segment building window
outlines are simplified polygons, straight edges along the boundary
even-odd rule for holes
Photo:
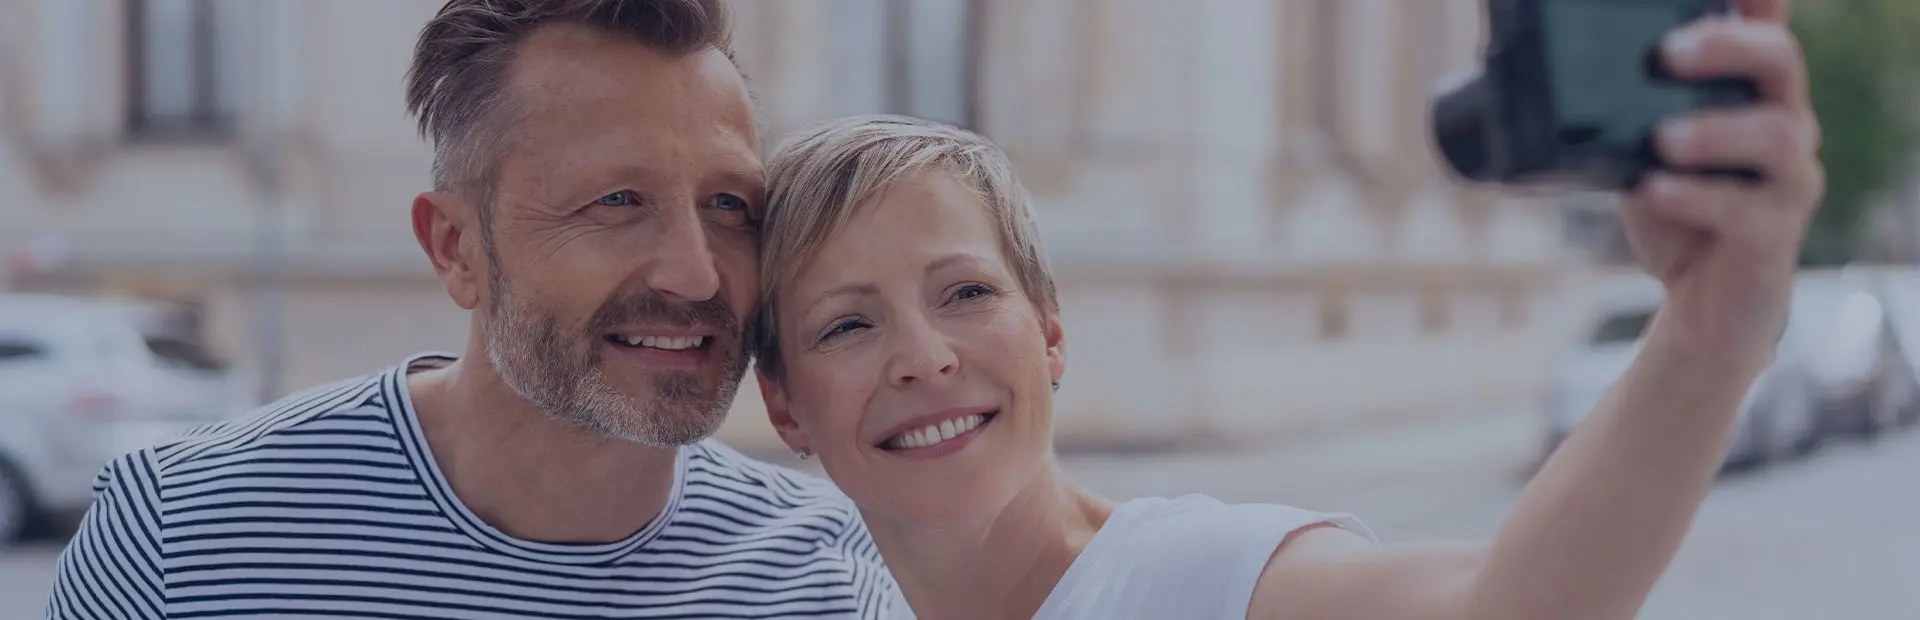
[[[1429,1],[1416,4],[1410,16],[1404,17],[1399,25],[1401,83],[1398,97],[1402,105],[1398,111],[1398,119],[1402,174],[1419,179],[1441,170],[1439,161],[1429,155],[1435,151],[1430,138],[1430,118],[1427,112],[1431,103],[1431,97],[1443,77],[1456,68],[1454,51],[1456,35],[1451,14],[1459,9],[1455,3],[1443,1]]]
[[[1526,327],[1529,319],[1528,307],[1530,300],[1528,289],[1523,285],[1508,285],[1499,290],[1499,320],[1502,327],[1508,329],[1518,329]]]
[[[1290,140],[1324,141],[1333,128],[1333,110],[1339,105],[1337,85],[1339,55],[1337,30],[1340,25],[1339,4],[1331,0],[1293,0],[1282,5],[1282,65],[1284,73],[1282,99],[1282,130],[1292,135],[1285,137]]]
[[[239,99],[239,37],[242,33],[235,19],[240,6],[232,0],[126,0],[129,30],[129,122],[133,137],[141,139],[195,139],[227,137],[235,131]]]
[[[977,105],[975,87],[978,77],[979,42],[982,24],[980,0],[888,0],[885,4],[885,106],[890,112],[920,117],[970,128],[976,127]]]
[[[1450,290],[1443,285],[1434,285],[1422,290],[1419,301],[1419,323],[1420,332],[1427,335],[1443,334],[1451,328],[1452,323]]]
[[[1320,300],[1318,334],[1321,340],[1329,342],[1346,340],[1350,333],[1353,311],[1351,295],[1346,290],[1335,289],[1322,291]]]

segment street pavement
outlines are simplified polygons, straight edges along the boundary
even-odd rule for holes
[[[1819,618],[1920,620],[1920,454],[1920,429],[1910,429],[1871,443],[1835,440],[1806,458],[1724,477],[1701,509],[1680,553],[1639,614],[1642,620],[1801,620]],[[1268,501],[1356,514],[1387,543],[1427,540],[1484,539],[1493,535],[1525,484],[1524,476],[1538,457],[1538,421],[1533,415],[1499,415],[1478,423],[1453,423],[1443,428],[1407,428],[1394,436],[1327,441],[1232,455],[1079,461],[1067,464],[1079,479],[1115,498],[1202,492],[1237,501]]]
[[[1640,615],[1645,620],[1853,618],[1857,619],[1920,619],[1920,436],[1910,431],[1872,443],[1839,442],[1804,460],[1728,477],[1715,488],[1676,561]],[[1267,501],[1356,514],[1387,542],[1485,537],[1493,534],[1519,491],[1539,445],[1537,416],[1520,413],[1500,413],[1343,437],[1298,438],[1282,444],[1203,453],[1072,456],[1062,462],[1070,475],[1112,498],[1207,492],[1228,501]],[[0,554],[0,620],[39,618],[58,545],[42,543]]]

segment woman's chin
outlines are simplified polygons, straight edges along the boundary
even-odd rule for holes
[[[870,499],[859,503],[879,509],[869,515],[920,527],[962,526],[994,521],[1033,478],[1029,459],[1012,458],[1008,455],[990,454],[982,444],[957,455],[939,461],[903,464],[870,481],[857,493]]]
[[[963,529],[970,525],[992,522],[1008,502],[1011,494],[998,493],[986,488],[973,488],[960,487],[944,489],[918,489],[897,493],[887,503],[881,515],[876,515],[907,526],[912,530]]]

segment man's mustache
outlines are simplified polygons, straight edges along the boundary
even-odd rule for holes
[[[714,330],[716,339],[736,339],[739,334],[738,322],[723,293],[707,300],[677,303],[652,290],[636,290],[623,292],[610,299],[597,310],[589,325],[596,335],[604,334],[620,327],[638,323],[664,327],[706,327]]]

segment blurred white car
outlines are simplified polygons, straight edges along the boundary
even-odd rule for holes
[[[119,455],[160,442],[194,428],[228,418],[245,409],[244,388],[222,364],[197,345],[161,334],[143,333],[121,308],[76,298],[36,295],[0,295],[0,544],[14,539],[40,518],[81,512],[90,503],[92,480],[102,466]]]
[[[1598,316],[1584,341],[1559,361],[1546,403],[1548,422],[1546,451],[1550,453],[1573,432],[1624,374],[1639,351],[1644,336],[1665,295],[1656,280],[1635,277],[1613,280],[1601,297]],[[1794,355],[1777,354],[1775,361],[1757,378],[1742,405],[1738,424],[1723,461],[1729,466],[1754,465],[1787,456],[1803,454],[1818,446],[1820,436],[1810,377]]]
[[[1802,354],[1815,382],[1815,398],[1824,433],[1871,436],[1912,419],[1920,410],[1920,385],[1896,333],[1887,307],[1867,271],[1851,269],[1804,275],[1796,287],[1793,311],[1800,319],[1792,324],[1796,352]]]

